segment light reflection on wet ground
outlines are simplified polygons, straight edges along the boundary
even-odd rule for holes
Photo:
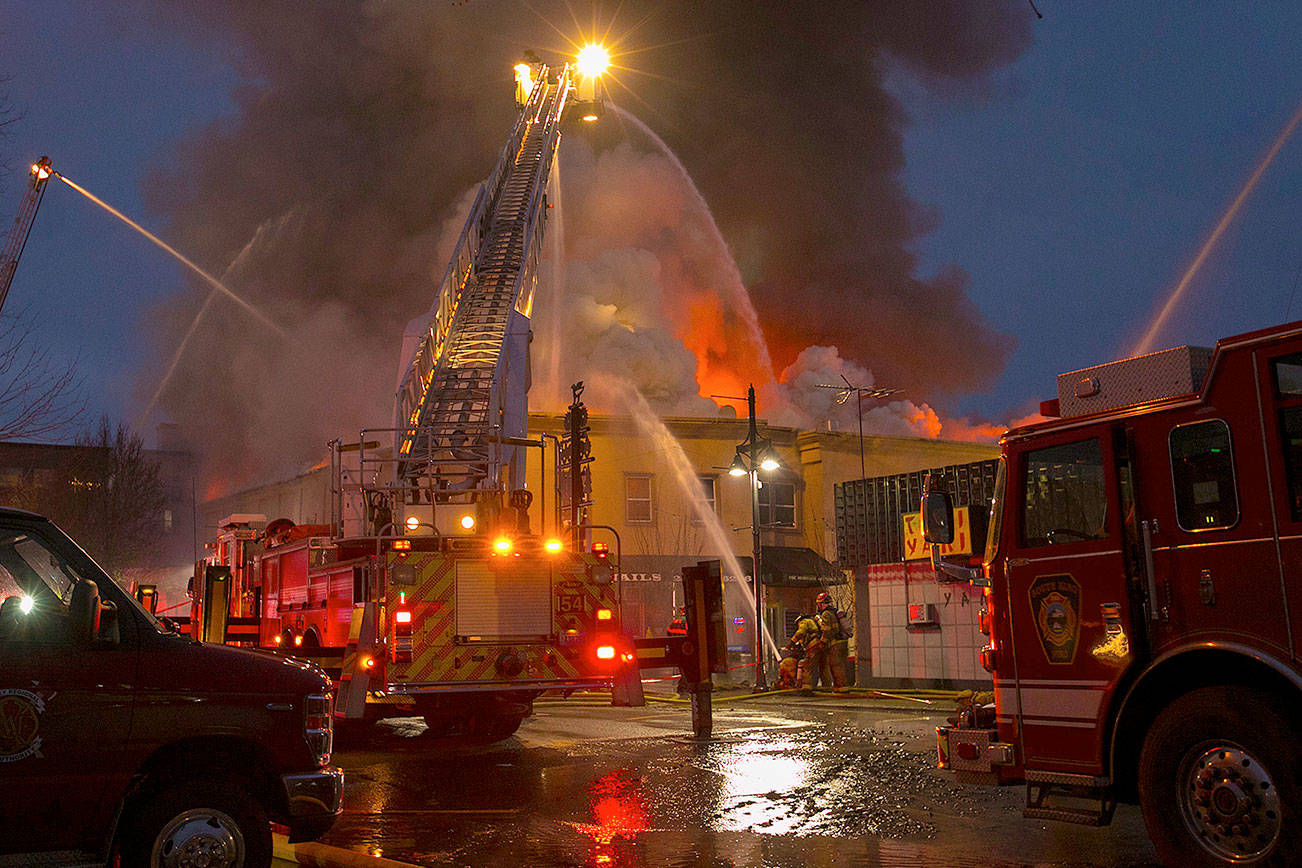
[[[808,715],[804,721],[757,713],[733,715],[708,743],[681,736],[682,722],[669,715],[624,716],[604,709],[605,722],[586,712],[571,721],[527,721],[519,736],[489,747],[440,742],[419,734],[419,724],[388,727],[361,747],[337,755],[347,771],[346,812],[325,842],[423,865],[748,866],[863,865],[1013,868],[1021,865],[1139,866],[1152,854],[1145,838],[1135,847],[1133,824],[1112,843],[1108,830],[1049,829],[1019,818],[1012,794],[958,786],[931,767],[931,757],[917,735],[928,727],[861,726],[854,715]],[[617,738],[630,721],[635,726],[663,726],[658,737]],[[1094,846],[1078,849],[1072,836],[1094,835]]]

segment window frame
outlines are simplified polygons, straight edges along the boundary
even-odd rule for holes
[[[1225,531],[1235,528],[1242,520],[1242,504],[1238,490],[1233,433],[1228,421],[1221,417],[1210,417],[1174,425],[1169,431],[1167,437],[1167,451],[1170,481],[1172,486],[1172,510],[1177,527],[1182,531],[1188,533],[1203,533]],[[1234,495],[1234,520],[1230,523],[1207,527],[1191,528],[1185,527],[1181,520],[1181,499],[1176,477],[1176,464],[1172,447],[1172,439],[1178,430],[1212,423],[1220,423],[1224,429],[1229,451],[1229,463],[1231,487]]]
[[[780,530],[799,530],[798,488],[797,483],[794,479],[782,478],[771,480],[765,480],[759,478],[758,501],[761,529]],[[774,489],[779,485],[791,487],[791,502],[789,506],[792,513],[792,520],[790,524],[777,523],[774,519],[774,511],[778,507],[771,498],[765,503],[764,493],[765,489],[770,487]],[[788,508],[784,503],[781,508]]]
[[[704,483],[709,483],[709,496],[703,498],[708,505],[711,511],[715,516],[719,516],[719,507],[718,498],[719,492],[718,475],[697,474],[697,479],[702,485],[702,489],[704,489]],[[693,508],[691,512],[691,520],[693,524],[700,525],[704,523]]]
[[[625,523],[632,525],[652,525],[656,518],[654,473],[641,473],[625,472],[624,479]],[[630,488],[630,483],[635,480],[641,481],[645,479],[647,486],[647,496],[643,498],[633,498]],[[633,502],[646,504],[647,518],[634,518],[630,507]]]

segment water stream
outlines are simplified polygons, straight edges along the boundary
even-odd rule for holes
[[[707,219],[712,235],[712,239],[720,250],[726,271],[724,284],[721,288],[724,295],[723,301],[731,305],[733,310],[745,324],[757,353],[762,372],[766,374],[771,382],[774,378],[771,360],[759,323],[758,316],[730,250],[720,231],[709,206],[684,165],[667,143],[637,116],[617,105],[611,104],[615,112],[653,142],[679,173],[694,202],[699,210]]]
[[[743,578],[745,573],[732,549],[732,543],[719,517],[705,498],[698,472],[692,465],[681,445],[631,382],[620,381],[617,388],[609,389],[625,402],[640,433],[655,446],[670,466],[672,479],[685,496],[697,521],[701,524],[711,545],[724,564],[724,573],[733,577],[749,606],[749,619],[753,618],[755,599],[752,588]],[[766,624],[760,623],[769,659],[776,659],[778,655],[777,645]]]
[[[217,290],[225,294],[237,303],[259,321],[273,330],[282,337],[288,338],[288,334],[268,317],[178,251],[117,209],[56,171],[52,173],[68,186],[125,223],[189,268]]]

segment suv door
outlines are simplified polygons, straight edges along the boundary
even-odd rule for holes
[[[1008,496],[1017,524],[1008,534],[1005,567],[1015,654],[1015,684],[1024,759],[1037,768],[1091,775],[1101,775],[1103,721],[1120,678],[1135,657],[1133,619],[1123,543],[1123,504],[1130,500],[1129,467],[1114,456],[1114,430],[1098,428],[1089,436],[1076,431],[1034,439],[1034,447],[1011,454]],[[1001,678],[1001,691],[1014,686]]]
[[[122,618],[122,641],[116,645],[74,640],[68,608],[74,586],[89,577],[65,556],[67,543],[45,523],[0,519],[0,787],[4,791],[5,808],[0,813],[0,853],[97,848],[102,844],[117,802],[108,793],[121,794],[124,749],[130,727],[137,662],[131,619]],[[112,600],[114,592],[105,576],[95,575],[102,593]]]

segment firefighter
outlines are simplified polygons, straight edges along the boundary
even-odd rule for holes
[[[848,635],[842,620],[844,613],[839,612],[828,593],[820,592],[816,598],[817,618],[825,648],[821,663],[821,673],[824,684],[830,679],[834,692],[843,692],[847,689]]]
[[[802,614],[797,617],[796,630],[791,641],[796,643],[803,649],[803,656],[798,663],[798,680],[802,694],[810,694],[821,671],[826,649],[821,636],[821,629],[817,620],[809,615]]]
[[[775,690],[790,690],[800,687],[800,665],[805,656],[805,651],[803,641],[794,636],[780,649],[781,658],[778,679]],[[806,619],[804,615],[798,613],[797,620]]]

